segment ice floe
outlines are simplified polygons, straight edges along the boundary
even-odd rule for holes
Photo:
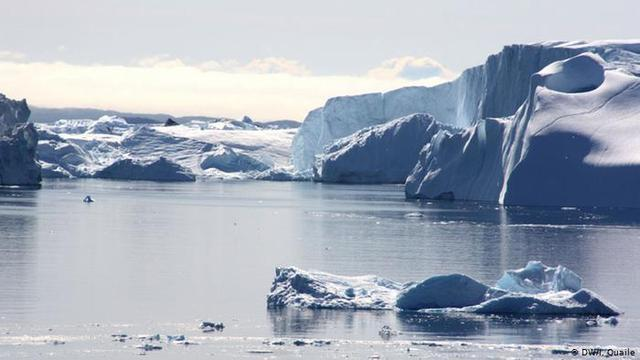
[[[403,284],[373,275],[357,276],[341,276],[315,271],[307,271],[292,267],[278,267],[267,301],[268,307],[294,306],[306,308],[386,310],[395,309],[401,311],[466,312],[482,314],[551,315],[590,315],[613,316],[620,314],[620,310],[590,290],[581,287],[581,280],[579,276],[563,266],[549,267],[537,261],[531,261],[522,269],[507,271],[495,286],[487,286],[468,276],[460,274],[440,275],[431,277],[420,282]]]

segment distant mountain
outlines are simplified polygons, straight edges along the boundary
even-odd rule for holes
[[[88,108],[50,108],[35,106],[29,106],[31,113],[30,120],[37,123],[52,123],[60,119],[96,119],[106,115],[111,115],[121,117],[131,124],[163,123],[170,118],[179,123],[185,123],[196,120],[211,122],[226,121],[232,121],[233,119],[222,117],[200,116],[188,116],[176,117],[170,114],[154,113],[156,114],[123,112],[112,110],[108,110]],[[256,125],[265,128],[299,128],[300,122],[293,120],[273,120],[271,121],[256,121]]]
[[[50,108],[34,106],[29,106],[31,113],[30,120],[34,122],[47,123],[52,123],[60,119],[97,119],[102,116],[109,115],[113,115],[125,118],[130,118],[137,122],[163,122],[173,115],[165,114],[155,114],[135,113],[123,112],[112,110],[108,110],[88,108]]]

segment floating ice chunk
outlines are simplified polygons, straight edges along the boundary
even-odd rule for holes
[[[273,282],[270,293],[267,298],[268,307],[290,306],[312,308],[345,309],[392,309],[398,291],[402,289],[402,284],[372,275],[358,276],[339,276],[317,271],[306,271],[293,267],[277,267],[276,276]]]
[[[532,261],[523,269],[507,271],[499,283],[503,288],[491,288],[466,275],[456,274],[435,276],[418,283],[403,284],[371,275],[363,276],[341,276],[315,271],[306,271],[293,267],[276,268],[276,275],[266,302],[271,307],[286,306],[335,309],[365,309],[418,311],[431,312],[470,312],[482,314],[501,314],[584,315],[616,316],[621,312],[616,307],[601,299],[598,295],[587,289],[581,288],[580,276],[561,266],[554,268],[548,267],[539,262]]]
[[[389,340],[392,336],[396,336],[397,334],[397,332],[393,330],[390,326],[386,325],[384,325],[379,331],[378,333],[381,338],[385,340]]]
[[[186,339],[187,338],[183,335],[167,335],[167,340],[168,342],[181,341],[185,341]]]
[[[142,340],[153,341],[159,341],[160,339],[160,335],[158,334],[154,334],[152,335],[138,335],[138,339]]]
[[[87,195],[83,200],[83,202],[87,203],[91,203],[94,202],[94,201],[90,195]]]
[[[496,284],[496,287],[503,290],[512,292],[533,293],[541,293],[551,291],[559,291],[568,290],[574,292],[582,288],[582,278],[572,271],[561,265],[554,267],[549,267],[538,261],[530,261],[523,269],[511,270],[506,271]]]
[[[208,332],[223,331],[225,327],[225,326],[222,322],[218,323],[206,321],[202,321],[199,327],[204,333]]]
[[[459,274],[451,274],[431,277],[419,283],[413,285],[401,291],[398,295],[396,302],[396,307],[403,310],[416,310],[430,308],[464,307],[477,304],[485,300],[485,296],[489,287],[465,275]]]
[[[483,314],[512,314],[527,315],[531,314],[542,315],[593,315],[612,316],[619,315],[620,311],[614,306],[600,299],[598,295],[587,289],[582,289],[574,293],[569,291],[552,292],[537,294],[511,293],[497,298],[486,301],[478,305],[466,308],[463,310]]]
[[[144,351],[151,351],[158,350],[162,350],[162,346],[158,345],[150,344],[140,344],[135,347]]]

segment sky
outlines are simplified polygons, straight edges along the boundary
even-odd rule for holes
[[[308,111],[321,105],[331,96],[383,91],[410,85],[432,85],[455,78],[465,68],[483,63],[485,58],[508,44],[555,40],[585,40],[639,38],[637,16],[640,12],[640,0],[589,1],[503,0],[342,1],[328,0],[321,1],[163,0],[22,0],[0,4],[0,91],[14,98],[26,98],[30,104],[53,107],[95,107],[128,111],[239,117],[246,114],[256,119],[302,119]]]

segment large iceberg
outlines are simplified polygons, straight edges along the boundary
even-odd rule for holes
[[[531,76],[553,62],[569,58],[587,51],[599,54],[615,64],[630,64],[634,69],[638,68],[637,62],[630,61],[640,50],[637,43],[629,42],[572,43],[560,42],[549,42],[535,44],[506,46],[500,53],[489,56],[484,64],[464,71],[456,80],[431,87],[407,87],[384,93],[336,97],[328,100],[324,106],[309,112],[292,143],[292,156],[293,164],[297,170],[304,170],[313,167],[315,163],[315,156],[323,152],[324,148],[340,138],[350,135],[363,128],[379,124],[414,113],[429,113],[439,122],[460,127],[473,125],[480,119],[510,116],[515,113],[529,95],[529,80]]]
[[[380,174],[380,159],[396,159],[399,165],[410,159],[418,159],[406,180],[405,192],[408,198],[454,199],[487,201],[519,205],[640,207],[640,193],[636,189],[640,176],[640,140],[636,135],[640,128],[640,41],[602,41],[598,42],[552,42],[507,46],[500,53],[489,56],[485,64],[464,71],[455,81],[432,87],[409,87],[386,93],[332,98],[323,107],[310,112],[292,143],[292,164],[299,170],[315,167],[321,180],[335,182],[394,182],[400,177],[397,168],[386,166],[388,174]],[[396,146],[406,134],[399,133],[396,140],[375,141],[389,120],[397,127],[397,118],[416,112],[430,114],[441,128],[434,134],[429,133],[419,142],[426,145],[418,152]]]
[[[463,132],[437,134],[421,153],[420,160],[407,180],[405,190],[408,197],[433,198],[446,194],[455,199],[496,201],[505,204],[575,206],[640,206],[640,194],[636,190],[640,177],[640,140],[634,134],[640,133],[640,78],[634,65],[620,65],[613,60],[609,63],[598,54],[587,52],[553,63],[531,76],[529,83],[529,95],[514,115],[499,119],[485,119]]]
[[[523,269],[507,271],[494,287],[490,287],[464,274],[437,275],[416,283],[411,282],[404,284],[372,275],[360,276],[341,276],[315,271],[306,271],[293,267],[278,268],[267,301],[268,307],[277,307],[288,306],[310,308],[347,309],[365,309],[434,312],[466,312],[484,314],[506,314],[573,315],[594,315],[609,316],[621,314],[619,310],[588,289],[581,288],[581,278],[564,266],[548,267],[540,262],[532,261]]]
[[[259,174],[274,169],[290,173],[290,144],[296,129],[284,125],[254,122],[247,118],[242,121],[229,119],[192,119],[182,124],[166,127],[159,123],[144,124],[132,123],[116,116],[104,116],[96,120],[60,120],[50,124],[38,124],[40,139],[38,146],[39,160],[45,170],[45,177],[114,177],[104,170],[109,166],[116,167],[121,170],[129,167],[138,169],[163,158],[159,165],[173,164],[168,168],[180,169],[176,172],[192,174],[200,178],[215,178],[232,179],[257,178]],[[139,176],[117,170],[118,178],[126,179]],[[151,179],[146,169],[144,179]]]
[[[447,127],[440,124],[427,114],[414,114],[382,124],[364,129],[337,141],[326,149],[320,160],[317,171],[319,179],[324,182],[353,183],[404,183],[407,176],[416,164],[420,151],[439,130]]]
[[[19,101],[12,100],[0,93],[0,185],[38,186],[41,180],[41,168],[36,159],[36,149],[38,142],[38,135],[32,123],[27,123],[30,111],[25,100]]]

